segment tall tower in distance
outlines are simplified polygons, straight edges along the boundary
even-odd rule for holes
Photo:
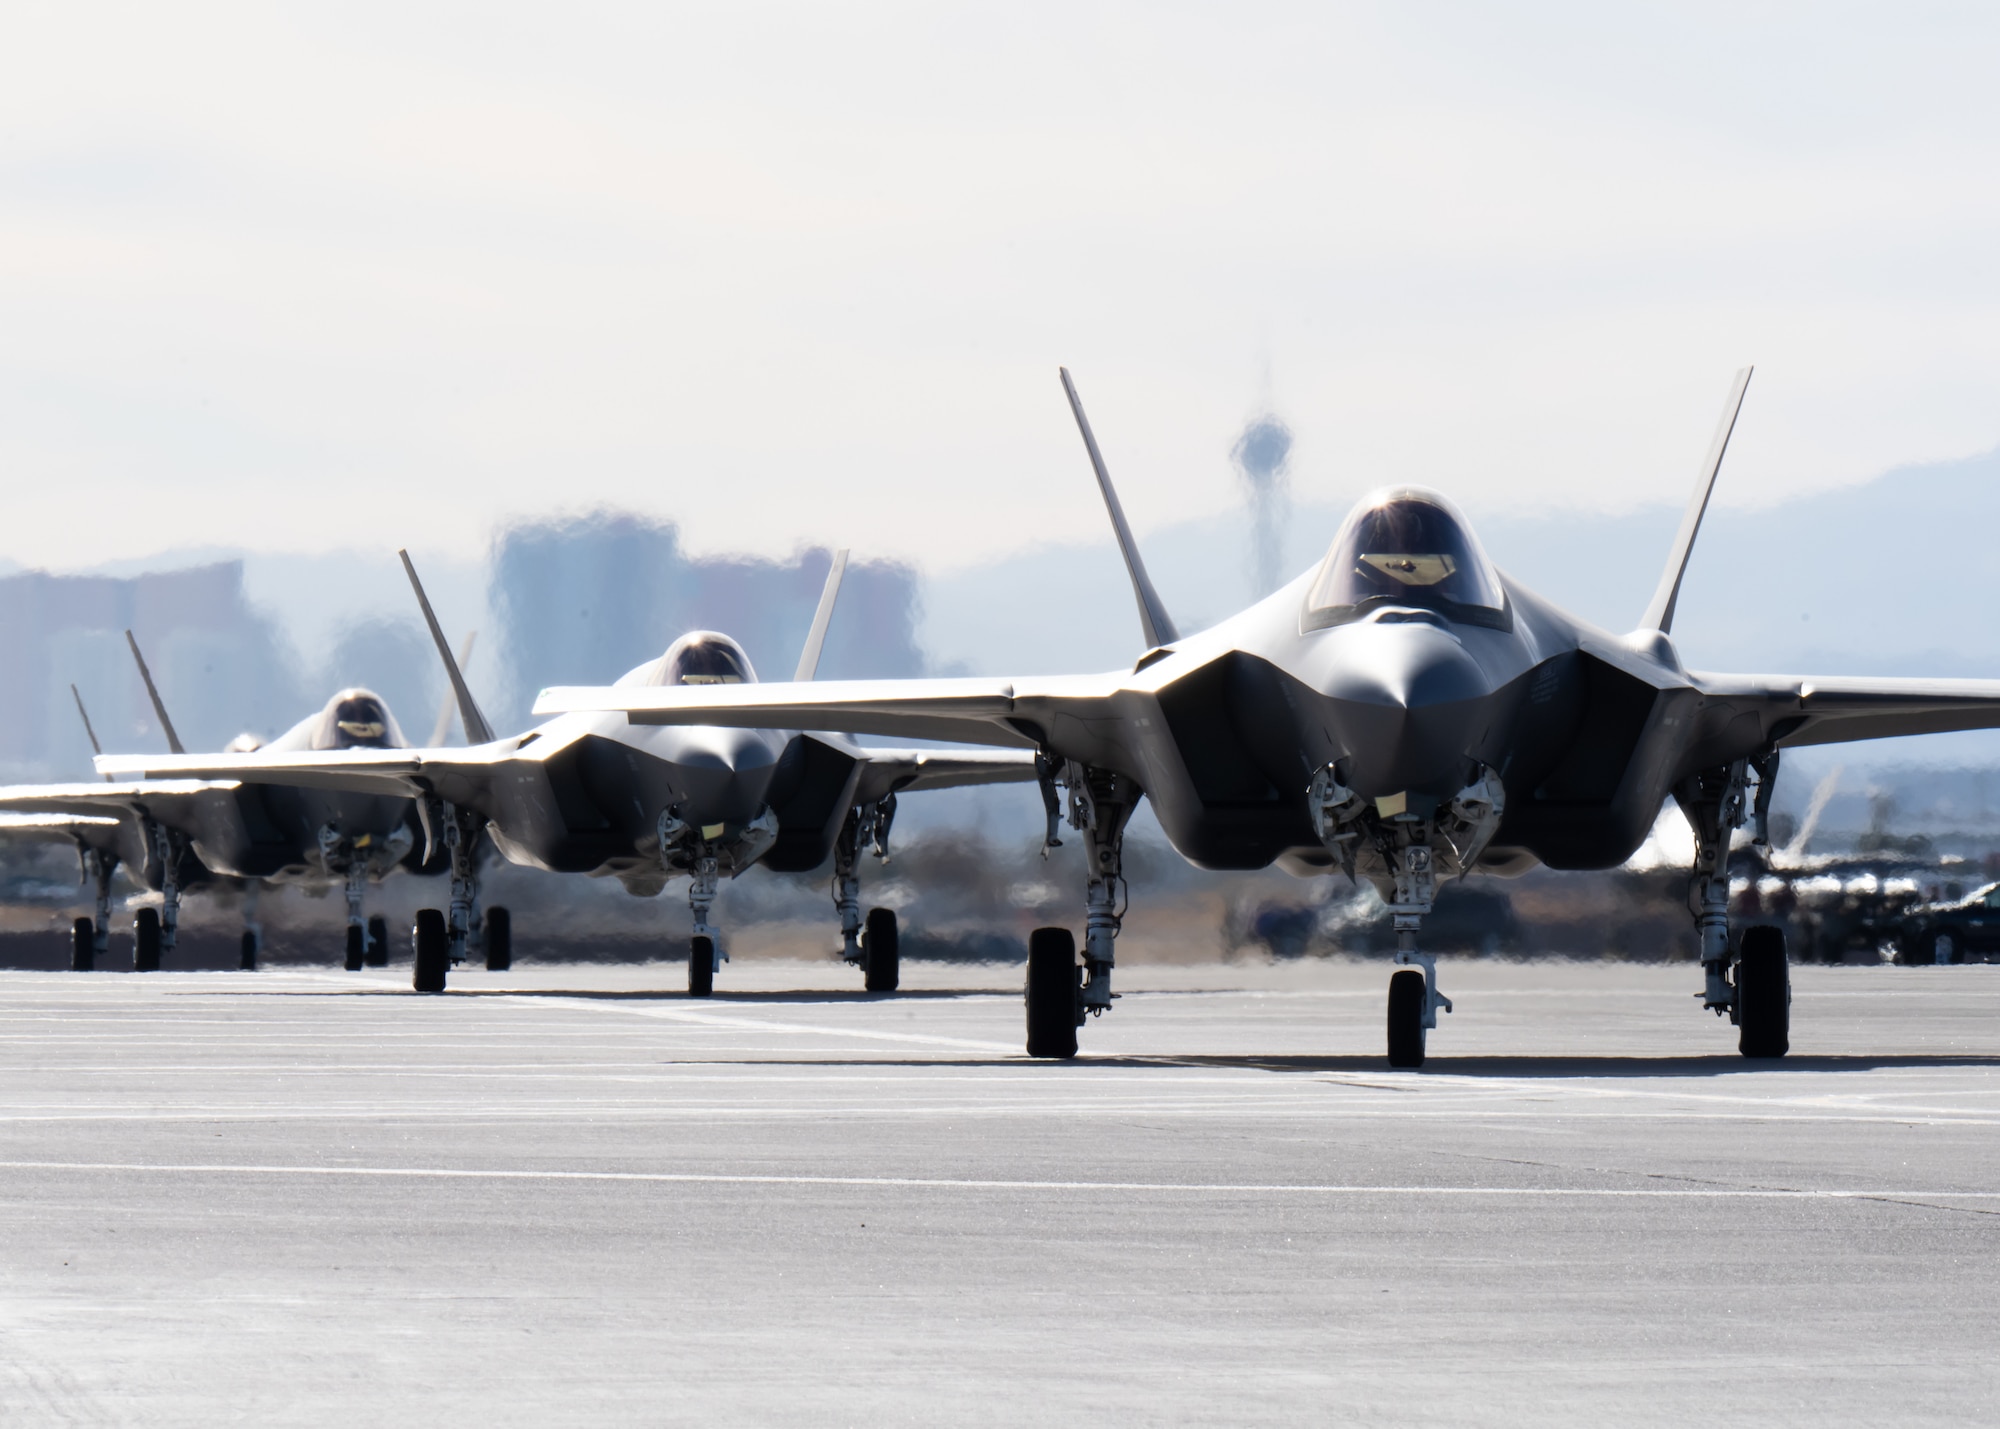
[[[1290,502],[1286,468],[1294,440],[1292,430],[1274,413],[1267,411],[1251,418],[1231,448],[1230,458],[1249,494],[1251,521],[1251,578],[1255,597],[1261,598],[1276,589],[1282,577],[1283,533]]]

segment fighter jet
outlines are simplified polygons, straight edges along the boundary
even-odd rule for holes
[[[413,985],[418,992],[443,992],[449,966],[463,958],[478,878],[471,851],[482,832],[510,862],[552,871],[616,877],[635,896],[655,897],[673,877],[687,877],[692,917],[688,993],[707,997],[724,953],[710,913],[721,882],[759,864],[780,871],[807,871],[833,858],[844,957],[863,968],[868,991],[894,991],[899,983],[899,933],[893,909],[860,910],[857,858],[868,843],[883,858],[899,795],[922,790],[1037,779],[1034,755],[1009,751],[925,751],[866,748],[842,736],[766,728],[644,728],[618,715],[565,715],[514,737],[496,738],[454,660],[407,552],[401,556],[453,689],[471,747],[463,749],[347,749],[331,754],[272,748],[238,756],[100,758],[104,774],[307,785],[415,799],[428,850],[443,848],[452,862],[450,910],[423,909],[416,918]],[[755,688],[758,677],[744,648],[724,633],[694,630],[618,680],[619,690]],[[836,555],[794,676],[794,684],[813,680],[848,554]]]
[[[335,884],[344,887],[347,900],[346,966],[387,962],[387,921],[365,915],[365,888],[399,867],[419,867],[414,810],[408,798],[281,785],[252,786],[236,780],[169,778],[118,782],[0,787],[0,811],[15,816],[0,832],[73,839],[83,863],[85,880],[96,884],[96,918],[75,920],[72,966],[87,971],[108,951],[111,881],[121,864],[163,897],[160,908],[140,907],[134,921],[134,969],[154,971],[175,952],[181,896],[190,887],[211,882],[238,883],[248,898],[241,966],[256,967],[261,934],[254,915],[256,889],[266,883]],[[407,743],[383,699],[368,689],[349,688],[266,746],[246,734],[231,742],[231,752],[403,748]],[[136,642],[128,630],[127,638],[162,730],[175,756],[186,753]],[[94,748],[98,743],[78,694],[78,706]]]
[[[1739,372],[1654,596],[1635,631],[1614,635],[1564,612],[1496,569],[1458,509],[1441,493],[1408,485],[1374,493],[1353,508],[1321,564],[1230,620],[1183,637],[1150,582],[1073,382],[1060,374],[1135,590],[1145,647],[1131,668],[1097,676],[544,690],[536,712],[622,712],[636,725],[785,725],[1014,747],[1038,753],[1053,844],[1060,789],[1087,852],[1082,968],[1069,928],[1037,929],[1030,941],[1026,995],[1029,1054],[1072,1057],[1084,1018],[1110,1008],[1124,828],[1140,799],[1149,798],[1172,845],[1197,867],[1350,874],[1376,886],[1399,938],[1386,1018],[1391,1065],[1419,1067],[1439,1011],[1451,1010],[1418,935],[1441,881],[1471,874],[1616,867],[1642,843],[1666,797],[1676,799],[1697,835],[1690,896],[1703,971],[1703,1005],[1737,1025],[1743,1055],[1775,1058],[1789,1050],[1789,980],[1783,930],[1763,924],[1731,931],[1726,858],[1732,832],[1747,822],[1762,845],[1782,750],[1803,745],[2000,726],[2000,681],[1708,674],[1685,668],[1670,633],[1683,575],[1751,375]]]

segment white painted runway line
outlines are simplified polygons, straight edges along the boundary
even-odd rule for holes
[[[587,1171],[583,1170],[202,1163],[91,1162],[0,1160],[0,1170],[144,1175],[395,1178],[543,1182],[585,1182],[932,1189],[939,1190],[1355,1197],[1488,1197],[1539,1199],[1869,1201],[2000,1201],[2000,1191],[1933,1189],[1683,1186],[1634,1188],[1340,1183],[1194,1182],[818,1175],[802,1174]]]

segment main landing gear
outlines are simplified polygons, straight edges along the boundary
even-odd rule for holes
[[[1704,973],[1703,1005],[1739,1027],[1739,1050],[1744,1057],[1763,1059],[1781,1058],[1789,1052],[1789,1012],[1791,993],[1784,929],[1754,925],[1732,939],[1728,923],[1729,882],[1728,858],[1731,835],[1749,818],[1755,844],[1768,845],[1767,820],[1780,759],[1775,749],[1752,759],[1741,760],[1688,777],[1674,789],[1674,796],[1695,835],[1696,850],[1689,890],[1689,905],[1695,921]]]
[[[82,882],[95,884],[95,919],[79,916],[72,925],[72,971],[92,971],[108,950],[111,896],[110,885],[119,863],[117,854],[79,843]]]
[[[1059,780],[1068,793],[1068,823],[1084,835],[1086,862],[1086,915],[1082,965],[1079,969],[1074,937],[1068,928],[1041,928],[1031,934],[1024,994],[1028,1056],[1061,1059],[1077,1055],[1077,1031],[1088,1017],[1108,1011],[1115,995],[1111,989],[1115,941],[1121,929],[1124,910],[1122,843],[1124,830],[1143,793],[1130,776],[1069,761],[1059,770],[1046,756],[1038,761],[1049,820],[1044,849],[1059,846],[1056,786]]]
[[[856,868],[863,840],[872,844],[877,861],[886,861],[888,836],[896,809],[895,795],[891,794],[876,803],[851,808],[835,843],[834,904],[840,919],[843,942],[842,960],[863,970],[865,989],[870,992],[896,992],[900,977],[899,929],[895,910],[881,907],[869,909],[864,922],[860,905],[860,883]]]
[[[178,916],[181,899],[181,863],[189,849],[185,836],[147,820],[154,856],[159,863],[162,900],[160,908],[142,907],[136,911],[134,921],[134,972],[157,971],[174,953],[177,943]],[[101,904],[104,915],[108,917],[108,904]]]

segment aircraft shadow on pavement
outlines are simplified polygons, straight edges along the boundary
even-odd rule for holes
[[[1420,1072],[1396,1071],[1399,1079],[1442,1075],[1477,1078],[1706,1078],[1774,1072],[1854,1073],[1884,1070],[2000,1067],[2000,1055],[1952,1053],[1792,1055],[1781,1059],[1751,1060],[1730,1052],[1669,1056],[1608,1055],[1430,1056]],[[1320,1074],[1391,1073],[1382,1054],[1220,1054],[1094,1055],[1086,1051],[1074,1061],[1033,1062],[1023,1054],[996,1057],[938,1056],[703,1059],[772,1066],[987,1067],[1048,1066],[1053,1076],[1065,1068],[1198,1068]],[[442,995],[447,999],[566,999],[590,1002],[646,1002],[723,1010],[734,1007],[862,1004],[1018,996],[1017,988],[908,989],[893,993],[829,990],[740,991],[697,999],[678,989],[460,988]],[[280,998],[419,997],[407,988],[374,985],[339,989],[231,989],[219,995]],[[202,989],[201,995],[218,996],[216,989]]]
[[[2000,1057],[1965,1054],[1852,1055],[1807,1056],[1761,1061],[1720,1054],[1706,1057],[1534,1056],[1429,1057],[1421,1071],[1392,1071],[1398,1080],[1413,1083],[1427,1077],[1584,1079],[1589,1078],[1707,1078],[1775,1072],[1864,1072],[1891,1069],[1934,1069],[2000,1066]],[[765,1058],[704,1058],[768,1066],[825,1066],[998,1068],[1040,1064],[1059,1077],[1065,1069],[1131,1068],[1244,1070],[1312,1074],[1393,1074],[1382,1055],[1084,1055],[1073,1061],[1032,1062],[1024,1056],[988,1057],[939,1056]]]
[[[1719,1077],[1774,1072],[1862,1072],[1901,1068],[2000,1066],[2000,1057],[1971,1054],[1859,1054],[1791,1056],[1780,1059],[1752,1060],[1731,1052],[1708,1055],[1663,1057],[1604,1055],[1568,1056],[1559,1055],[1427,1057],[1424,1068],[1411,1075],[1512,1078]],[[1385,1057],[1375,1056],[1311,1057],[1175,1058],[1179,1064],[1239,1066],[1277,1071],[1324,1072],[1387,1072]]]

